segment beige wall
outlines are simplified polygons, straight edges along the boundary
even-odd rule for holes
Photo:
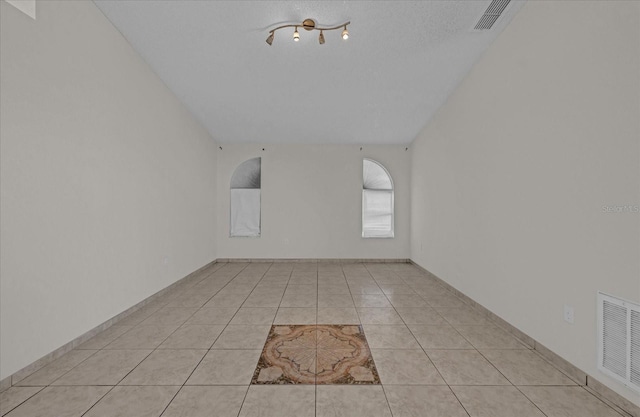
[[[365,146],[361,152],[359,146],[319,145],[267,145],[264,152],[261,145],[222,145],[223,150],[218,152],[218,258],[409,258],[409,209],[410,151],[405,151],[405,146]],[[361,233],[362,157],[372,158],[383,164],[391,174],[395,185],[395,239],[362,239]],[[260,238],[229,238],[229,186],[232,173],[239,164],[252,157],[262,157],[262,234]]]
[[[640,396],[596,371],[596,294],[597,290],[640,302],[640,213],[603,213],[603,206],[640,204],[640,2],[529,1],[491,47],[463,83],[413,144],[412,179],[412,259],[590,374],[638,404]],[[575,325],[563,321],[563,308],[566,303],[575,309]]]
[[[0,380],[216,258],[215,252],[215,143],[90,1],[38,2],[37,20],[33,20],[1,0],[0,135],[0,285],[1,289]]]

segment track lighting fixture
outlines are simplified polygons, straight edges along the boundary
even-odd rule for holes
[[[350,21],[334,27],[316,27],[316,22],[312,19],[306,19],[300,24],[291,24],[283,25],[269,31],[269,35],[266,41],[268,45],[272,45],[276,31],[285,28],[294,27],[293,40],[297,43],[300,39],[300,35],[297,28],[300,26],[308,31],[315,30],[319,30],[320,34],[318,40],[321,45],[325,43],[325,39],[323,31],[338,30],[343,28],[342,37],[345,41],[349,38],[349,34],[347,27],[350,23]]]

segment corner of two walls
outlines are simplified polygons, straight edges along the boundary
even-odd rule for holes
[[[1,18],[0,189],[0,298],[0,381],[216,258],[216,165],[215,143],[92,2],[38,2],[37,20],[28,17],[1,0]]]
[[[634,2],[527,2],[413,144],[412,179],[411,259],[634,403],[640,404],[639,395],[597,371],[596,294],[598,290],[640,302],[640,214],[632,211],[607,211],[609,206],[640,205],[640,75],[640,3]],[[563,321],[563,305],[574,307],[575,324]]]

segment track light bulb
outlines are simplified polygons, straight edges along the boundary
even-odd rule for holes
[[[300,40],[300,36],[298,31],[297,30],[297,26],[296,26],[293,36],[294,41],[297,42]]]
[[[347,40],[349,37],[349,33],[347,29],[347,27],[345,24],[344,29],[342,32],[342,36],[343,40]]]
[[[274,38],[274,34],[273,32],[271,33],[270,34],[266,40],[266,42],[270,45],[272,45]]]
[[[319,42],[321,45],[325,43],[325,40],[322,29],[320,32],[319,38]]]

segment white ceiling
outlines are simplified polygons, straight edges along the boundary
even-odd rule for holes
[[[521,6],[521,2],[512,2],[491,30],[480,32],[471,30],[491,1],[244,1],[94,0],[97,5],[176,95],[219,143],[307,143],[408,144],[413,140],[468,72],[483,52],[506,26]],[[277,31],[272,47],[266,44],[268,30],[285,23],[297,23],[311,17],[320,25],[336,25],[349,20],[350,39],[342,41],[339,31],[325,32],[326,44],[318,45],[318,31],[300,31],[301,42],[293,43],[293,28]]]

